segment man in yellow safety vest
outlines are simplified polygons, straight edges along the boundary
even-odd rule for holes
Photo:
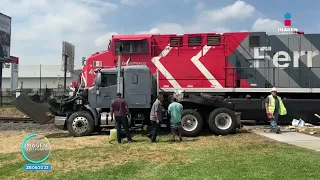
[[[287,111],[284,105],[280,96],[277,96],[277,90],[274,86],[271,90],[271,95],[268,96],[265,101],[265,105],[266,111],[268,118],[270,121],[271,129],[278,134],[280,134],[280,129],[277,124],[279,115],[283,116],[287,114]]]

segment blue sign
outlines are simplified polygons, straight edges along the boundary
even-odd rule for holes
[[[24,166],[24,170],[33,171],[46,171],[51,170],[51,165],[49,164],[25,164]]]

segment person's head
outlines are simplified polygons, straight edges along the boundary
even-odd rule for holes
[[[121,98],[121,93],[117,93],[116,97],[117,95],[117,98]]]
[[[161,102],[163,102],[164,98],[162,97],[164,96],[159,94],[157,97],[157,99]]]
[[[177,102],[177,98],[173,97],[171,99],[172,102]]]
[[[271,90],[271,94],[275,96],[277,94],[277,90],[274,86]]]

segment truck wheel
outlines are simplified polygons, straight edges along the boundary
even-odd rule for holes
[[[213,133],[217,134],[218,135],[224,135],[231,134],[236,132],[237,125],[235,113],[231,110],[226,108],[217,108],[210,113],[208,120],[209,127]]]
[[[182,112],[181,124],[182,126],[182,133],[183,135],[188,137],[197,136],[199,135],[203,128],[203,120],[199,112],[196,111],[192,109],[187,109]]]
[[[67,129],[71,135],[75,136],[76,137],[85,136],[89,135],[93,132],[94,128],[94,121],[92,116],[87,112],[83,111],[73,113],[68,119],[67,122]]]

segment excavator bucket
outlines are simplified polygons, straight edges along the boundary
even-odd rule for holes
[[[28,116],[32,119],[37,123],[42,125],[47,123],[51,121],[54,117],[51,112],[50,110],[50,106],[46,103],[39,103],[35,102],[28,97],[27,95],[23,94],[22,94],[18,96],[12,103],[17,109],[23,113]]]

